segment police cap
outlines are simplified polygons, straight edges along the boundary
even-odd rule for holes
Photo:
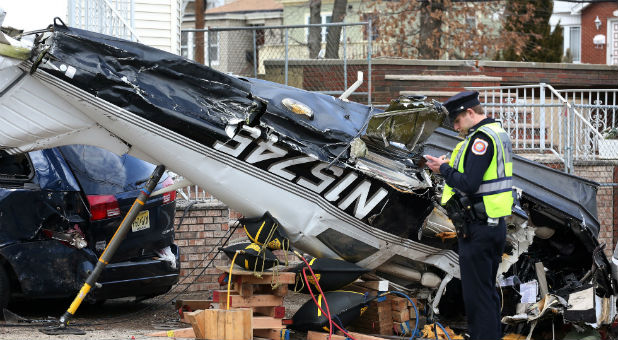
[[[475,91],[463,91],[453,96],[448,99],[443,103],[444,107],[448,110],[450,120],[454,121],[458,114],[470,108],[480,105],[479,97],[479,92]]]

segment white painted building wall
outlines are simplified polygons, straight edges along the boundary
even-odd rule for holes
[[[130,25],[139,42],[146,45],[176,54],[180,54],[181,0],[68,0],[62,17],[66,18],[65,22],[70,25],[76,27],[106,34],[111,34],[105,31],[111,25],[119,25],[118,20],[112,23],[105,15],[109,16],[109,11],[104,15],[98,15],[102,11],[97,9],[115,7],[115,3],[123,3],[116,10],[124,22]],[[122,34],[118,36],[130,40],[131,36]],[[129,9],[132,2],[133,10]],[[131,11],[134,16],[131,18]],[[86,16],[87,11],[90,15]]]
[[[177,54],[180,54],[180,38],[181,16],[181,0],[134,0],[135,9],[134,10],[134,28],[140,38],[140,42],[146,45]]]

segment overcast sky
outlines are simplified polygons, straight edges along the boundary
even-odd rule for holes
[[[42,29],[53,23],[53,17],[61,17],[66,23],[67,3],[68,0],[0,0],[0,8],[6,12],[6,17],[2,26],[10,26],[27,31]]]

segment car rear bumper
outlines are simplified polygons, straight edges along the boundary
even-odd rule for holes
[[[175,284],[179,281],[179,252],[177,246],[172,245],[172,250],[176,257],[176,269],[172,268],[169,262],[158,260],[128,261],[108,264],[102,273],[98,282],[101,286],[97,288],[93,291],[92,298],[97,300],[131,296],[153,296],[165,293]]]

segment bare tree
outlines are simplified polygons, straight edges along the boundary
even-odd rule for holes
[[[314,59],[317,58],[321,47],[321,42],[322,38],[321,31],[321,27],[318,26],[314,27],[310,27],[309,30],[308,45],[310,58]],[[310,17],[309,24],[321,24],[321,0],[309,0],[310,13]]]
[[[339,59],[339,46],[341,34],[341,26],[334,26],[328,28],[326,40],[326,49],[325,58]],[[346,14],[347,4],[347,0],[335,0],[333,5],[333,9],[331,18],[331,22],[335,23],[338,22],[343,22]]]

